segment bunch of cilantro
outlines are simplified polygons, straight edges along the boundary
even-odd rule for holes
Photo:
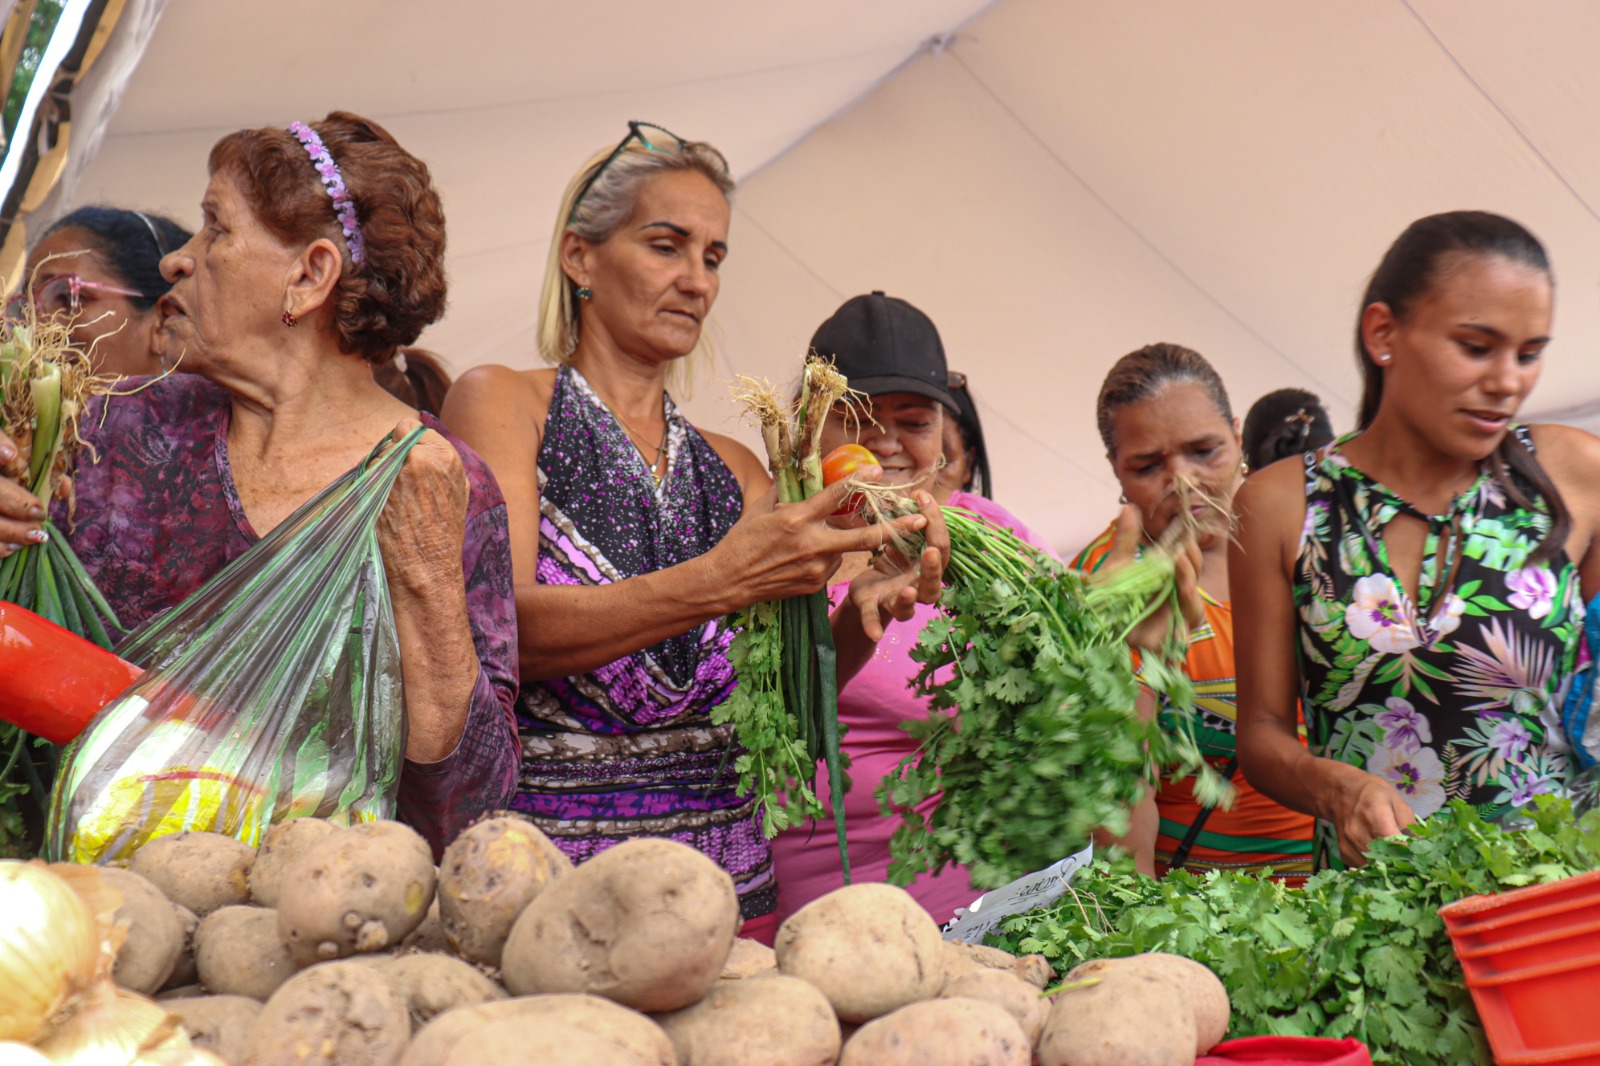
[[[810,786],[815,774],[816,757],[799,714],[790,713],[784,696],[782,674],[788,632],[784,627],[787,616],[781,602],[759,602],[737,614],[732,623],[739,629],[730,647],[729,657],[740,680],[726,699],[712,710],[712,724],[734,723],[740,749],[733,762],[740,792],[757,796],[764,836],[771,838],[782,830],[828,814]]]
[[[1159,881],[1134,873],[1130,860],[1100,861],[1081,873],[1058,903],[1007,920],[991,941],[1016,953],[1043,953],[1063,972],[1082,960],[1165,950],[1209,966],[1226,985],[1233,1005],[1232,1035],[1352,1036],[1366,1044],[1376,1063],[1493,1063],[1438,908],[1468,896],[1557,880],[1600,867],[1600,811],[1590,811],[1575,823],[1570,801],[1548,799],[1531,813],[1531,827],[1509,831],[1487,822],[1460,800],[1414,826],[1409,836],[1377,841],[1364,868],[1319,873],[1298,890],[1258,875],[1217,871],[1201,877],[1180,870]]]
[[[1177,728],[1165,729],[1135,711],[1138,686],[1126,637],[1152,612],[1175,598],[1175,567],[1170,554],[1154,550],[1093,585],[1004,530],[956,509],[944,509],[952,545],[941,614],[926,626],[911,657],[921,665],[913,688],[931,697],[931,714],[905,727],[919,745],[877,789],[881,805],[902,818],[890,841],[889,880],[900,885],[952,862],[968,867],[975,887],[996,888],[1081,849],[1097,828],[1126,833],[1132,808],[1162,774],[1200,773],[1199,793],[1215,801],[1225,798],[1228,788],[1202,759],[1180,713]],[[1140,680],[1180,710],[1192,704],[1192,686],[1182,670],[1185,642],[1175,631],[1158,654],[1146,654]],[[917,810],[932,798],[931,813]]]

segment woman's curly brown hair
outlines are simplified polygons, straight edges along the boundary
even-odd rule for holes
[[[328,237],[343,253],[344,269],[334,292],[334,325],[340,350],[379,365],[391,358],[397,347],[412,344],[427,325],[437,320],[444,311],[447,289],[443,265],[445,230],[442,206],[426,165],[401,147],[379,124],[349,112],[335,111],[311,126],[319,135],[336,163],[355,205],[365,245],[363,264],[352,265],[331,201],[303,145],[284,128],[243,129],[219,139],[209,155],[209,173],[230,172],[238,178],[244,196],[264,227],[290,245]]]

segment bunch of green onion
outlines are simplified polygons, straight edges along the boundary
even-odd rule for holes
[[[732,722],[742,752],[734,762],[741,792],[754,795],[762,811],[763,832],[767,836],[827,813],[812,790],[819,762],[828,767],[830,800],[845,882],[851,880],[844,811],[847,760],[841,751],[836,660],[826,590],[752,606],[733,618],[739,630],[729,654],[739,681],[732,695],[712,712],[714,723]],[[820,445],[821,428],[837,402],[848,395],[847,381],[826,362],[807,360],[800,398],[792,408],[779,400],[769,385],[746,378],[738,396],[760,423],[780,503],[798,503],[824,490]]]
[[[39,329],[17,324],[0,348],[0,427],[15,439],[28,464],[18,477],[47,509],[63,476],[58,467],[77,450],[76,420],[83,407],[79,395],[94,381],[80,352],[59,343],[52,352],[34,342],[54,340],[59,328]],[[28,544],[0,562],[0,599],[23,607],[108,649],[112,644],[107,626],[117,627],[116,617],[53,522],[46,518],[44,529],[48,539],[42,544]]]
[[[19,453],[12,466],[0,470],[0,475],[21,482],[47,510],[80,447],[76,422],[90,397],[110,391],[114,380],[93,375],[87,353],[72,343],[70,324],[36,317],[28,320],[0,323],[0,428],[16,443]],[[54,523],[47,519],[43,525],[47,538],[43,543],[26,545],[0,561],[0,599],[21,606],[105,648],[112,647],[111,632],[120,628],[113,612]],[[40,813],[48,807],[48,789],[57,757],[53,747],[12,725],[0,722],[0,854],[22,854],[25,822],[19,800]]]

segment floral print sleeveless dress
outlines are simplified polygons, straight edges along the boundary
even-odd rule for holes
[[[1487,470],[1442,515],[1425,515],[1350,464],[1340,451],[1350,436],[1306,457],[1306,508],[1294,585],[1303,704],[1313,753],[1363,768],[1392,782],[1421,819],[1455,798],[1465,800],[1491,819],[1564,786],[1569,761],[1554,694],[1573,665],[1582,611],[1577,569],[1562,551],[1547,563],[1527,563],[1551,521],[1536,492],[1518,485],[1533,507],[1518,506]],[[1427,524],[1417,606],[1392,573],[1383,537],[1386,525],[1403,513]],[[1339,865],[1333,826],[1318,821],[1316,859],[1319,868]],[[1525,427],[1516,427],[1517,441],[1533,451]]]

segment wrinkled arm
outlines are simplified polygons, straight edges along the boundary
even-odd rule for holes
[[[477,515],[468,523],[463,549],[464,605],[471,636],[470,661],[457,659],[458,667],[472,669],[470,697],[466,701],[465,721],[456,743],[443,757],[433,761],[406,760],[400,785],[399,812],[401,819],[416,827],[434,846],[436,859],[444,846],[480,814],[507,806],[515,791],[520,758],[514,713],[518,681],[516,666],[516,621],[504,504]]]

